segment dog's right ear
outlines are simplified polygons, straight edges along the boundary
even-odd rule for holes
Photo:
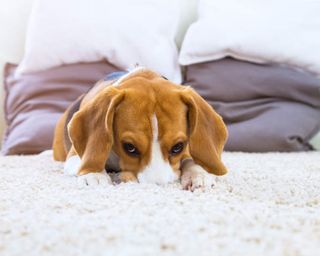
[[[113,144],[113,122],[115,109],[119,103],[124,99],[124,91],[121,91],[113,87],[108,87],[104,89],[91,100],[81,107],[79,111],[73,116],[68,125],[68,130],[69,136],[75,150],[81,159],[81,165],[77,175],[85,174],[91,172],[98,172],[103,171]]]
[[[194,161],[205,169],[210,173],[217,175],[223,175],[227,173],[227,169],[220,158],[227,138],[228,132],[226,127],[220,115],[218,115],[208,103],[197,93],[193,89],[186,87],[181,92],[182,99],[188,108],[188,114],[187,114],[190,131],[190,152]]]

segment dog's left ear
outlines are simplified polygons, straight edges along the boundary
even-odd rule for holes
[[[104,168],[113,144],[113,122],[115,110],[124,97],[124,92],[112,87],[106,88],[94,98],[83,106],[72,118],[68,125],[68,132],[74,148],[81,159],[81,165],[78,174],[85,174],[89,172],[95,172],[103,170]]]
[[[221,160],[221,156],[227,137],[227,129],[222,119],[204,99],[191,88],[188,87],[181,90],[182,101],[187,105],[188,109],[187,117],[190,136],[189,146],[191,155],[194,161],[205,169],[210,173],[217,175],[223,175],[227,173],[227,170]]]

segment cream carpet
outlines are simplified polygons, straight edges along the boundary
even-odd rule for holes
[[[217,179],[217,186],[210,191],[193,193],[181,190],[178,184],[165,187],[154,185],[122,184],[105,188],[78,188],[76,178],[64,176],[61,170],[62,164],[53,162],[48,154],[24,157],[0,157],[0,255],[113,255],[243,255],[247,256],[278,255],[320,255],[320,152],[319,153],[263,154],[224,153],[224,161],[231,171],[228,175]]]

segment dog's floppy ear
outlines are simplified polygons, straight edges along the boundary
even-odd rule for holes
[[[227,170],[221,160],[221,156],[227,137],[227,129],[222,119],[205,100],[192,89],[188,87],[183,89],[181,94],[183,102],[187,105],[188,109],[188,114],[187,114],[190,137],[189,144],[191,156],[196,163],[200,165],[210,173],[217,175],[223,175],[227,173]]]
[[[115,109],[122,100],[124,96],[124,92],[113,87],[109,87],[104,89],[99,93],[90,101],[85,104],[73,117],[69,123],[68,128],[68,132],[74,148],[81,159],[81,166],[78,173],[79,175],[88,173],[89,172],[95,172],[102,171],[104,168],[113,144],[113,120]]]

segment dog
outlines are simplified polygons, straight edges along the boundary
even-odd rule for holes
[[[198,188],[205,188],[213,186],[215,182],[215,175],[223,175],[228,172],[221,160],[221,156],[227,137],[227,129],[222,119],[206,101],[190,87],[176,84],[149,69],[139,67],[127,72],[121,72],[116,75],[112,75],[103,80],[98,81],[87,93],[83,95],[65,111],[56,126],[53,143],[54,157],[55,161],[64,161],[64,173],[71,175],[76,175],[80,184],[86,186],[111,184],[111,179],[106,170],[111,169],[119,172],[119,177],[122,182],[133,182],[163,184],[168,184],[180,179],[183,188],[193,191]]]

